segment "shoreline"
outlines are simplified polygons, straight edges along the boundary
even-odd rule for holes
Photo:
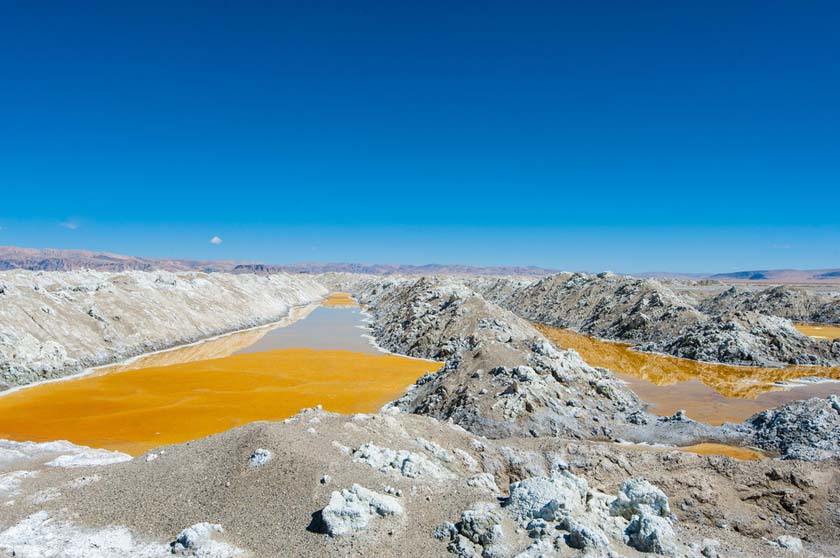
[[[443,365],[440,361],[407,355],[391,351],[379,345],[374,335],[371,327],[368,326],[364,328],[370,333],[362,334],[362,337],[367,339],[372,347],[381,352],[388,355],[399,356],[405,358],[429,362],[437,362]],[[369,324],[373,324],[373,316],[359,304],[360,313],[364,316],[364,323]]]
[[[84,368],[78,372],[64,376],[46,379],[31,383],[12,387],[6,390],[0,391],[0,397],[30,388],[47,384],[82,378],[109,367],[129,365],[145,357],[174,351],[198,345],[240,333],[262,329],[275,329],[279,327],[285,327],[305,317],[294,318],[293,314],[297,310],[312,306],[313,310],[321,305],[322,301],[290,306],[285,315],[266,323],[245,328],[235,329],[187,342],[148,352],[137,354],[122,360],[117,360],[104,364]],[[284,321],[291,318],[295,319],[283,326]]]
[[[162,367],[154,363],[161,361],[177,363],[182,361],[186,365],[198,363],[206,357],[199,356],[217,351],[217,347],[223,347],[223,351],[237,351],[236,347],[249,346],[271,332],[278,336],[284,336],[284,328],[296,324],[310,316],[313,311],[321,307],[318,303],[294,307],[281,321],[226,333],[176,347],[139,355],[123,361],[123,364],[139,363],[137,368],[105,367],[93,367],[74,375],[23,386],[23,388],[59,381],[77,379],[81,382],[88,380],[98,381],[111,376],[111,384],[127,381],[113,376],[119,372],[135,370],[143,372],[144,368],[154,369]],[[376,374],[383,372],[392,379],[383,376],[383,386],[395,383],[401,384],[383,397],[372,401],[375,408],[363,409],[363,413],[376,413],[385,408],[390,407],[412,389],[417,378],[426,373],[440,371],[442,364],[436,361],[399,355],[383,350],[372,342],[372,336],[368,335],[370,327],[368,322],[363,322],[370,315],[357,309],[352,314],[353,328],[346,333],[356,338],[365,337],[362,343],[373,347],[374,351],[359,349],[348,351],[344,358],[355,359],[361,357],[376,359],[379,363],[369,362],[363,374],[371,374],[374,379]],[[79,433],[69,430],[65,433],[53,432],[46,436],[40,435],[35,431],[30,432],[24,427],[19,433],[2,437],[8,440],[17,442],[44,443],[65,440],[75,445],[126,453],[136,456],[151,450],[156,447],[192,441],[194,438],[173,442],[162,439],[153,445],[141,451],[134,451],[120,446],[108,445],[103,442],[97,442],[84,438],[73,437]],[[287,414],[292,417],[302,409],[312,407],[314,403],[302,402],[299,406],[294,399],[281,398],[279,406],[296,407]],[[241,358],[258,358],[262,356],[263,360],[275,360],[271,353],[259,350],[252,354],[243,354]],[[183,348],[196,346],[200,348],[175,353],[171,357],[155,358],[144,361],[144,357],[160,354],[171,353]],[[248,394],[247,384],[242,384],[246,386],[239,391],[246,400],[252,397],[259,400],[259,393]],[[422,367],[421,372],[406,378],[401,370]],[[338,382],[342,381],[343,373],[337,370],[331,377]],[[286,369],[282,355],[278,355],[280,365],[274,367],[280,370]],[[350,415],[358,412],[338,408],[333,411]],[[223,432],[227,430],[220,430],[207,434],[200,434],[196,439]],[[303,349],[281,349],[276,352],[289,353]],[[166,369],[156,372],[161,379],[166,377]],[[326,349],[308,349],[320,353],[331,351]],[[248,331],[258,332],[239,337],[235,336]],[[258,421],[273,420],[267,416],[257,418]],[[235,373],[230,380],[239,386]],[[316,403],[326,405],[327,401],[320,398]],[[24,398],[28,397],[28,393],[21,393],[20,396]],[[230,371],[235,372],[239,367],[233,366]],[[223,339],[218,343],[213,345],[213,340]],[[227,358],[221,355],[209,358]],[[206,350],[200,347],[208,343]],[[18,420],[12,418],[10,424]],[[9,432],[17,432],[12,427]],[[387,359],[398,359],[401,364],[396,361]],[[82,408],[81,413],[87,412]],[[63,389],[60,385],[56,389]],[[342,349],[333,349],[334,352]],[[288,400],[282,404],[283,399]],[[248,370],[247,366],[242,370]],[[342,323],[346,320],[341,318]]]

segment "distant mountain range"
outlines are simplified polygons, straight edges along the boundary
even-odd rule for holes
[[[333,263],[310,262],[278,265],[254,262],[227,260],[200,260],[135,257],[111,253],[80,250],[39,249],[0,246],[0,270],[20,269],[52,271],[80,269],[93,269],[107,271],[144,270],[194,271],[268,274],[282,271],[292,273],[314,273],[339,272],[377,274],[381,275],[400,274],[418,275],[429,274],[453,274],[542,276],[558,273],[560,270],[531,266],[474,266],[450,264],[403,265],[395,264]],[[760,270],[713,274],[665,272],[655,272],[632,274],[638,277],[652,277],[664,279],[718,280],[726,283],[745,282],[770,283],[840,283],[840,268],[813,270]]]
[[[717,274],[711,275],[710,278],[727,282],[738,281],[784,283],[840,282],[840,269],[836,268],[830,269],[808,270],[783,269],[777,270],[759,270]]]
[[[268,274],[282,271],[292,273],[314,273],[337,272],[384,274],[457,274],[543,276],[558,272],[558,270],[529,266],[476,266],[437,264],[417,265],[342,263],[298,263],[282,265],[226,260],[203,260],[147,258],[81,250],[38,249],[0,246],[0,270],[21,269],[51,271],[63,271],[77,269],[94,269],[103,271],[150,270],[222,272]]]
[[[63,271],[77,269],[94,269],[103,271],[150,270],[158,269],[174,271],[186,271],[191,270],[211,272],[220,271],[231,271],[242,262],[219,260],[193,260],[145,258],[110,253],[81,250],[38,249],[0,246],[0,270],[20,269],[52,271]]]
[[[756,283],[779,284],[840,284],[840,268],[828,268],[830,269],[807,270],[786,269],[768,270],[754,270],[712,274],[704,273],[687,273],[658,271],[628,274],[635,277],[646,278],[652,278],[668,280],[712,280],[727,283]]]
[[[545,268],[530,266],[475,266],[452,264],[436,264],[414,265],[386,264],[332,263],[297,263],[284,265],[242,264],[236,266],[233,272],[271,273],[281,271],[296,273],[315,273],[338,272],[358,273],[384,275],[397,274],[421,275],[444,274],[503,275],[534,276],[544,276],[554,274],[560,271]]]

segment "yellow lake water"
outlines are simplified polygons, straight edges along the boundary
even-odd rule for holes
[[[796,323],[795,322],[794,327],[803,334],[817,339],[826,340],[831,340],[840,338],[840,325],[830,324],[818,324]]]
[[[722,455],[734,458],[740,460],[759,460],[767,456],[763,452],[754,449],[716,443],[702,443],[694,445],[679,447],[672,447],[654,446],[642,444],[621,444],[622,447],[643,451],[667,452],[670,451],[680,451],[702,455]]]
[[[402,394],[419,376],[440,369],[440,363],[377,352],[363,337],[361,315],[343,296],[331,297],[307,318],[284,328],[261,328],[237,333],[174,350],[148,355],[127,364],[103,368],[83,377],[37,385],[0,396],[0,438],[23,441],[68,440],[77,444],[139,454],[157,446],[184,442],[259,420],[281,420],[297,413],[301,408],[323,405],[325,410],[342,413],[374,412]],[[259,346],[268,350],[244,352]]]
[[[341,292],[335,292],[329,294],[326,300],[321,304],[326,307],[354,307],[359,305],[349,293]]]

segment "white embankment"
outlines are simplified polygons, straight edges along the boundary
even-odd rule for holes
[[[132,356],[187,343],[228,332],[273,322],[287,315],[292,307],[321,300],[328,290],[312,277],[283,274],[265,276],[191,272],[175,273],[161,271],[112,273],[91,271],[56,272],[15,271],[0,272],[0,385],[15,386],[68,375],[89,367],[123,360]]]

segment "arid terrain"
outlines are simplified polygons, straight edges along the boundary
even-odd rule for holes
[[[294,411],[284,420],[250,422],[188,442],[126,453],[44,438],[0,442],[0,551],[9,556],[399,556],[521,557],[554,556],[837,556],[840,552],[840,393],[824,380],[840,365],[840,341],[801,333],[802,323],[840,323],[840,292],[822,288],[753,285],[732,288],[719,282],[562,273],[543,277],[519,276],[327,273],[267,275],[153,271],[14,271],[0,272],[0,372],[12,395],[35,394],[42,379],[58,379],[137,355],[271,323],[307,323],[306,308],[339,291],[327,307],[362,306],[372,348],[436,364],[377,411],[340,415],[330,403]],[[695,421],[689,413],[659,414],[624,377],[569,348],[570,340],[546,327],[623,343],[645,369],[647,354],[711,366],[752,365],[754,373],[709,384],[731,400],[780,389],[793,394],[814,384],[827,391],[820,398],[796,398],[736,421]],[[235,346],[206,353],[235,365],[223,373],[232,381],[261,371],[234,354]],[[171,359],[156,383],[166,392],[166,377],[201,370]],[[773,376],[793,364],[815,372],[812,376]],[[105,378],[151,370],[141,365]],[[70,386],[90,376],[58,382]],[[679,377],[677,385],[702,381]],[[797,388],[795,378],[814,381]]]
[[[74,2],[0,1],[0,558],[840,558],[840,39],[840,2],[299,2]]]

